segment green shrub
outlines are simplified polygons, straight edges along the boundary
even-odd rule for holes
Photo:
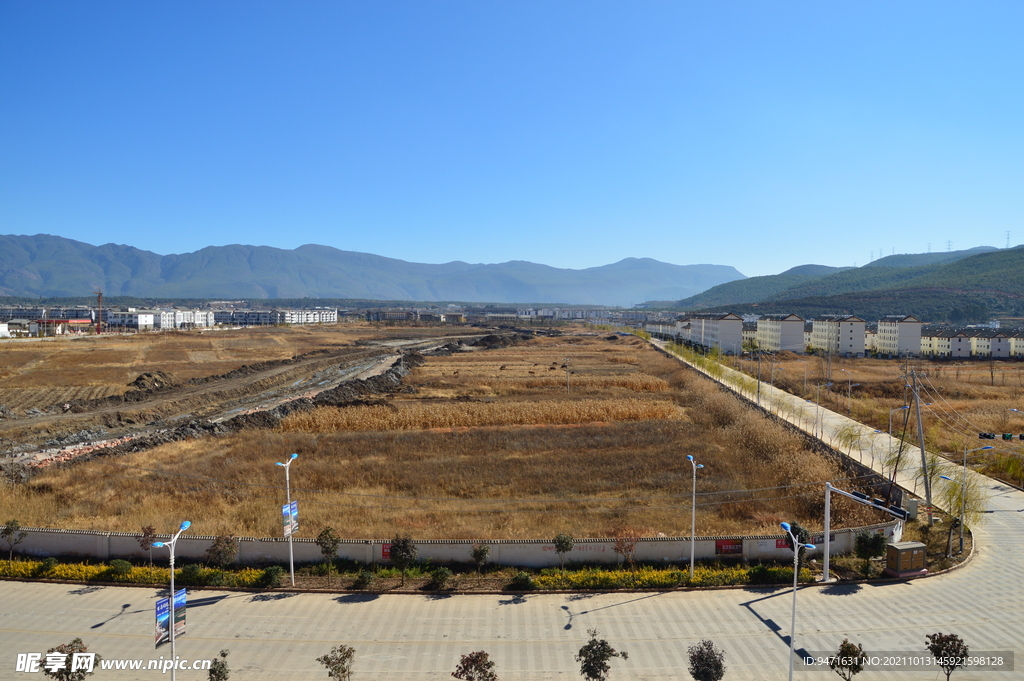
[[[39,564],[38,573],[41,575],[46,575],[52,571],[60,562],[54,557],[47,557]]]
[[[202,567],[198,564],[188,564],[177,571],[176,579],[182,584],[186,585],[197,586],[202,585]]]
[[[281,586],[285,572],[285,570],[280,566],[274,565],[263,570],[260,580],[260,586],[267,588],[276,588]]]
[[[133,567],[130,562],[122,559],[114,559],[108,565],[108,569],[111,576],[118,578],[127,577],[131,572]]]
[[[364,568],[358,574],[353,584],[353,587],[359,589],[367,589],[371,588],[376,578],[376,574],[372,571]]]
[[[531,575],[520,570],[512,579],[506,587],[511,590],[524,591],[532,590],[536,588],[536,585]]]
[[[439,566],[434,568],[431,572],[431,579],[429,587],[438,590],[442,590],[447,587],[453,576],[453,572],[448,568],[443,566]]]

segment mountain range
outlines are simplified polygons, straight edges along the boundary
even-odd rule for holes
[[[162,255],[124,245],[108,244],[97,246],[52,235],[0,235],[0,296],[62,298],[86,296],[101,288],[106,295],[164,299],[179,298],[275,299],[320,298],[408,301],[451,301],[505,303],[523,302],[629,306],[651,299],[669,300],[696,294],[718,284],[745,278],[736,268],[720,265],[674,265],[647,258],[628,258],[612,264],[579,270],[563,269],[522,261],[488,264],[464,263],[424,264],[310,244],[291,250],[260,246],[231,245],[205,248],[193,253]]]

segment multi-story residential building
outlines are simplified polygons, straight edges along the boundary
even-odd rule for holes
[[[691,315],[685,320],[688,324],[687,333],[688,340],[692,343],[710,349],[717,349],[726,354],[737,354],[742,352],[743,339],[742,326],[742,318],[733,313],[698,313]]]
[[[130,309],[126,311],[112,310],[105,310],[107,326],[140,330],[153,329],[155,324],[154,317],[160,313],[152,311]]]
[[[921,353],[921,330],[922,322],[913,316],[905,315],[889,315],[878,321],[877,334],[875,341],[876,351],[879,355],[888,357],[917,356]]]
[[[772,314],[761,316],[757,321],[757,341],[759,349],[771,351],[780,351],[784,350],[799,353],[805,352],[804,337],[804,319],[794,314]]]
[[[863,357],[865,352],[865,320],[855,316],[823,316],[812,319],[812,329],[810,346],[816,350],[848,357]]]

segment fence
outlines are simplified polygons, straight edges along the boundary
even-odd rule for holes
[[[24,528],[28,535],[17,547],[19,553],[38,557],[55,556],[91,558],[105,561],[115,558],[147,558],[149,554],[139,546],[139,534],[95,531]],[[539,568],[557,566],[560,560],[550,540],[421,540],[415,542],[419,559],[436,563],[471,563],[470,550],[475,543],[486,543],[491,549],[488,562],[493,564]],[[696,537],[694,544],[694,558],[757,561],[790,561],[793,553],[786,544],[787,534],[746,536]],[[637,538],[635,548],[635,560],[652,563],[677,564],[689,561],[690,541],[688,537]],[[284,538],[239,538],[239,564],[283,564],[288,562],[288,543]],[[622,556],[614,552],[615,539],[577,539],[572,551],[565,555],[568,563],[613,564],[622,562]],[[389,561],[390,540],[343,540],[337,552],[337,557],[367,564]],[[889,541],[900,541],[903,523],[892,521],[864,527],[835,530],[831,536],[831,553],[840,554],[852,551],[856,534],[863,532],[882,532]],[[202,562],[214,537],[182,534],[176,543],[175,554],[177,560]],[[294,543],[295,561],[311,563],[322,561],[321,551],[313,539],[295,538]],[[821,552],[823,536],[819,533],[810,537]],[[154,549],[154,558],[166,558],[166,550]]]

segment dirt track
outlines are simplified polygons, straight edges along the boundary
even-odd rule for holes
[[[0,435],[8,453],[7,462],[34,468],[115,450],[128,451],[150,447],[162,442],[255,426],[272,426],[288,412],[323,405],[341,405],[361,401],[361,396],[390,392],[400,388],[400,379],[419,355],[416,351],[429,351],[460,339],[449,337],[360,342],[357,346],[313,351],[305,355],[241,366],[223,375],[194,378],[181,384],[173,384],[160,372],[146,373],[134,384],[139,387],[119,395],[56,404],[19,418],[9,416],[0,421]],[[462,337],[471,342],[481,336]]]

